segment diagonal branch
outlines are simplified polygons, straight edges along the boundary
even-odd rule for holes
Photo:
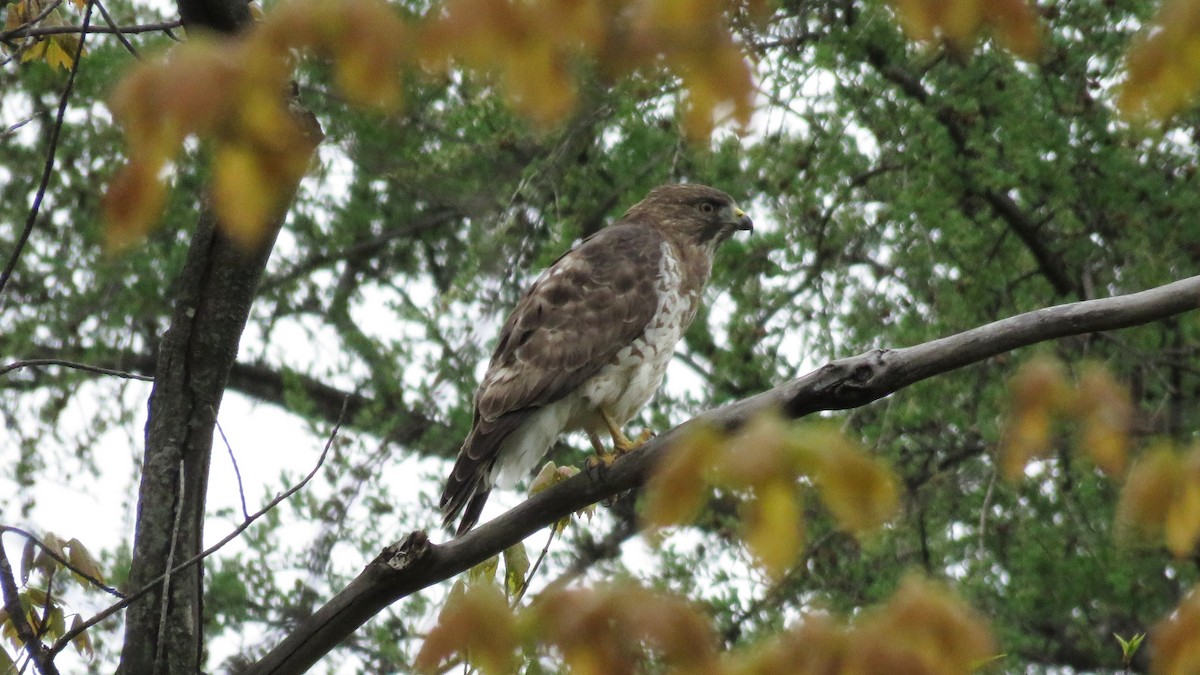
[[[59,137],[63,126],[66,109],[72,93],[86,39],[85,34],[90,24],[94,2],[88,2],[82,22],[80,40],[76,46],[67,80],[61,95],[55,120],[49,135],[47,153],[38,187],[21,233],[4,269],[0,274],[0,307],[3,306],[3,289],[12,275],[33,230],[54,169]],[[55,2],[43,12],[43,17],[59,3]]]
[[[53,663],[52,657],[48,655],[41,640],[34,632],[26,617],[25,611],[21,604],[12,568],[0,541],[0,589],[3,599],[3,606],[17,634],[18,638],[24,646],[36,670],[44,675],[55,675],[59,672]]]
[[[837,361],[767,391],[713,410],[652,440],[622,458],[601,476],[584,472],[534,496],[489,523],[445,544],[432,544],[423,530],[387,547],[348,586],[245,672],[257,675],[304,672],[369,619],[395,601],[466,570],[581,508],[641,485],[670,446],[697,423],[733,430],[763,411],[777,410],[793,420],[821,410],[839,410],[863,406],[918,382],[1018,348],[1058,338],[1141,325],[1200,308],[1200,275],[1138,293],[1056,306],[1029,312],[916,346],[897,349],[878,349]]]
[[[984,199],[998,217],[1008,225],[1026,247],[1034,258],[1039,270],[1060,297],[1078,296],[1078,285],[1072,280],[1062,259],[1040,238],[1039,225],[1017,205],[1015,201],[1004,191],[978,185],[978,180],[973,176],[967,176],[970,180],[968,190]],[[959,152],[965,156],[969,154],[967,132],[949,107],[935,103],[931,95],[916,77],[889,61],[886,51],[877,45],[867,49],[867,61],[884,78],[896,86],[906,95],[929,109],[945,130]]]

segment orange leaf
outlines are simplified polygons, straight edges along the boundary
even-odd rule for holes
[[[157,175],[159,167],[135,160],[119,170],[110,182],[101,202],[105,215],[105,249],[109,252],[119,251],[144,238],[156,223],[165,201],[165,187]]]
[[[456,586],[457,593],[452,592],[439,616],[437,625],[427,634],[426,639],[414,662],[414,670],[421,672],[435,672],[444,660],[456,653],[465,655],[467,661],[486,673],[511,673],[514,668],[514,652],[517,645],[516,622],[503,594],[494,584],[484,583],[463,590],[463,586]]]

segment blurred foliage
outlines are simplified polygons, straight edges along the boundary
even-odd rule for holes
[[[758,86],[747,136],[719,123],[709,140],[695,141],[696,77],[724,74],[720,65],[609,70],[579,57],[586,33],[548,52],[572,86],[543,118],[527,116],[537,82],[515,53],[441,55],[416,75],[308,53],[294,55],[298,95],[326,131],[279,238],[232,377],[226,409],[245,411],[247,399],[290,411],[319,447],[349,392],[348,435],[312,484],[208,566],[210,636],[237,655],[209,659],[215,671],[252,659],[407,529],[435,526],[438,483],[469,424],[471,395],[502,314],[543,266],[664,181],[696,181],[725,188],[755,217],[755,236],[723,247],[706,302],[645,421],[659,430],[715,405],[756,393],[831,359],[878,347],[911,345],[1042,306],[1139,290],[1197,273],[1200,233],[1196,158],[1200,118],[1188,105],[1194,93],[1192,2],[1085,3],[871,2],[784,0],[719,11],[722,29],[751,66]],[[1126,667],[1116,636],[1148,634],[1158,672],[1183,672],[1196,642],[1192,451],[1200,418],[1199,323],[1185,316],[1149,326],[1058,341],[1037,351],[1055,359],[1054,374],[1018,372],[1030,355],[1003,356],[920,384],[832,421],[895,473],[900,512],[872,537],[855,538],[835,508],[773,489],[769,513],[797,513],[804,547],[781,546],[771,576],[754,564],[774,541],[743,549],[747,509],[738,490],[719,490],[675,505],[693,524],[664,531],[657,548],[605,546],[633,515],[620,501],[565,529],[528,598],[559,574],[623,581],[682,596],[710,624],[716,651],[790,660],[815,639],[849,645],[847,634],[897,619],[844,626],[824,617],[856,616],[905,596],[909,569],[953,582],[959,599],[990,618],[992,639],[971,653],[1005,671],[1113,671]],[[216,140],[177,140],[163,169],[161,221],[135,248],[106,257],[102,194],[126,156],[123,136],[104,104],[136,59],[110,36],[90,35],[63,126],[53,178],[35,228],[0,301],[0,350],[5,362],[48,357],[151,373],[201,194],[228,166],[210,163]],[[109,490],[131,504],[136,490],[112,479],[136,474],[147,386],[56,367],[20,368],[0,376],[0,510],[7,519],[31,519],[54,501],[42,487],[58,480],[81,492]],[[14,249],[41,174],[65,64],[11,57],[0,70],[0,252]],[[328,667],[384,673],[410,670],[442,598],[427,592],[388,609],[327,660]],[[352,82],[376,76],[395,82],[397,107],[364,110]],[[995,450],[1019,432],[1035,440],[1011,483]],[[122,26],[161,20],[155,8],[113,0],[104,5]],[[113,624],[91,629],[98,671],[111,670]],[[1132,449],[1124,488],[1097,467],[1121,474],[1104,453],[1125,442]],[[150,61],[171,42],[159,32],[127,36]],[[393,2],[390,11],[403,22],[431,13],[428,2]],[[1117,521],[1152,530],[1143,542],[1113,543]],[[114,577],[128,562],[127,548],[97,556]],[[246,498],[273,494],[297,478],[285,473]],[[578,439],[566,439],[554,460],[576,463]],[[513,3],[480,3],[479,17],[517,10]],[[469,23],[472,3],[460,3],[440,14]],[[565,658],[576,636],[563,634],[548,648]],[[226,63],[232,52],[196,45],[203,57]],[[196,105],[211,105],[228,91],[210,85]],[[362,48],[335,31],[329,50]],[[1145,647],[1132,655],[1131,669],[1151,669]],[[222,529],[241,516],[217,511],[209,521]],[[558,666],[516,654],[535,673]],[[69,23],[82,15],[65,3],[56,10]],[[973,616],[949,599],[948,616]]]

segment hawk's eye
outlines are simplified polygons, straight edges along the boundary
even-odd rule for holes
[[[714,204],[707,202],[703,202],[698,207],[701,213],[706,214],[712,214],[715,210]]]

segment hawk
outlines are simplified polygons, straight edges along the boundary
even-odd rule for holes
[[[718,246],[738,230],[752,230],[752,221],[725,192],[697,184],[673,184],[657,187],[616,222],[594,234],[560,257],[528,288],[504,324],[484,378],[475,395],[473,425],[460,450],[439,502],[446,528],[461,514],[457,535],[475,526],[492,486],[511,487],[537,464],[561,433],[584,429],[599,457],[611,462],[598,435],[608,433],[618,454],[636,447],[620,430],[647,403],[659,387],[677,343],[694,318]]]

